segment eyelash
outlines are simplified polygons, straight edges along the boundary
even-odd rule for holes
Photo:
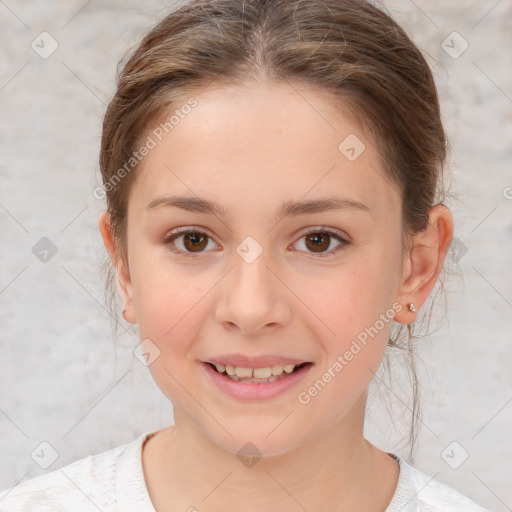
[[[180,236],[188,234],[198,234],[206,236],[211,241],[211,237],[205,232],[198,229],[190,229],[189,227],[179,229],[168,235],[164,238],[163,243],[164,245],[168,245],[171,252],[181,255],[191,256],[192,257],[199,256],[203,251],[195,253],[174,249],[172,247],[174,241]],[[320,253],[308,252],[312,254],[322,258],[335,256],[334,255],[345,246],[351,244],[350,242],[334,231],[326,228],[316,228],[302,234],[299,240],[311,234],[320,234],[329,236],[340,242],[340,245],[334,249],[324,253]]]

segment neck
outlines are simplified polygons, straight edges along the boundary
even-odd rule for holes
[[[190,510],[217,511],[229,509],[298,511],[302,508],[312,512],[318,510],[384,511],[392,498],[398,477],[397,462],[364,439],[362,432],[363,414],[356,414],[337,423],[328,431],[290,452],[276,456],[266,457],[244,464],[236,455],[219,447],[208,438],[193,424],[175,411],[176,425],[158,432],[152,447],[149,442],[143,453],[144,469],[149,492],[157,512],[168,510]]]

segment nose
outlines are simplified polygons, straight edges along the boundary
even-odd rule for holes
[[[284,327],[291,319],[291,309],[286,297],[287,291],[286,287],[277,276],[278,272],[271,267],[272,263],[265,257],[265,250],[255,261],[248,263],[236,253],[232,262],[234,267],[221,286],[216,309],[216,320],[227,329],[249,335],[255,335]]]

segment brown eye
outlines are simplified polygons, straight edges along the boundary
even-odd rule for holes
[[[314,252],[322,252],[328,249],[330,244],[330,235],[323,233],[313,233],[306,236],[306,246]]]
[[[301,237],[298,243],[296,244],[305,246],[300,250],[310,254],[316,254],[320,257],[329,257],[333,255],[345,246],[351,243],[336,232],[325,228],[317,228],[316,230],[312,230]],[[336,247],[329,249],[332,241],[338,242]]]
[[[184,235],[183,243],[186,249],[192,252],[200,252],[206,247],[207,243],[207,237],[203,234],[195,232],[191,232]]]
[[[190,229],[169,234],[163,241],[164,244],[169,246],[170,250],[178,254],[184,254],[184,255],[204,252],[211,238],[205,233],[200,231]]]

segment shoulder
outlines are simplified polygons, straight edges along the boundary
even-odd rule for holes
[[[396,491],[391,503],[386,510],[386,512],[395,512],[399,511],[406,512],[490,512],[454,489],[425,474],[409,465],[402,460],[398,459],[400,466],[400,473]]]
[[[120,462],[127,468],[131,466],[137,469],[140,458],[140,448],[145,438],[150,434],[146,433],[130,443],[116,447],[104,452],[86,457],[71,463],[61,468],[22,482],[12,488],[0,491],[0,512],[44,512],[48,511],[57,512],[73,510],[74,512],[97,511],[108,512],[116,510],[116,488],[119,477],[118,471]]]

